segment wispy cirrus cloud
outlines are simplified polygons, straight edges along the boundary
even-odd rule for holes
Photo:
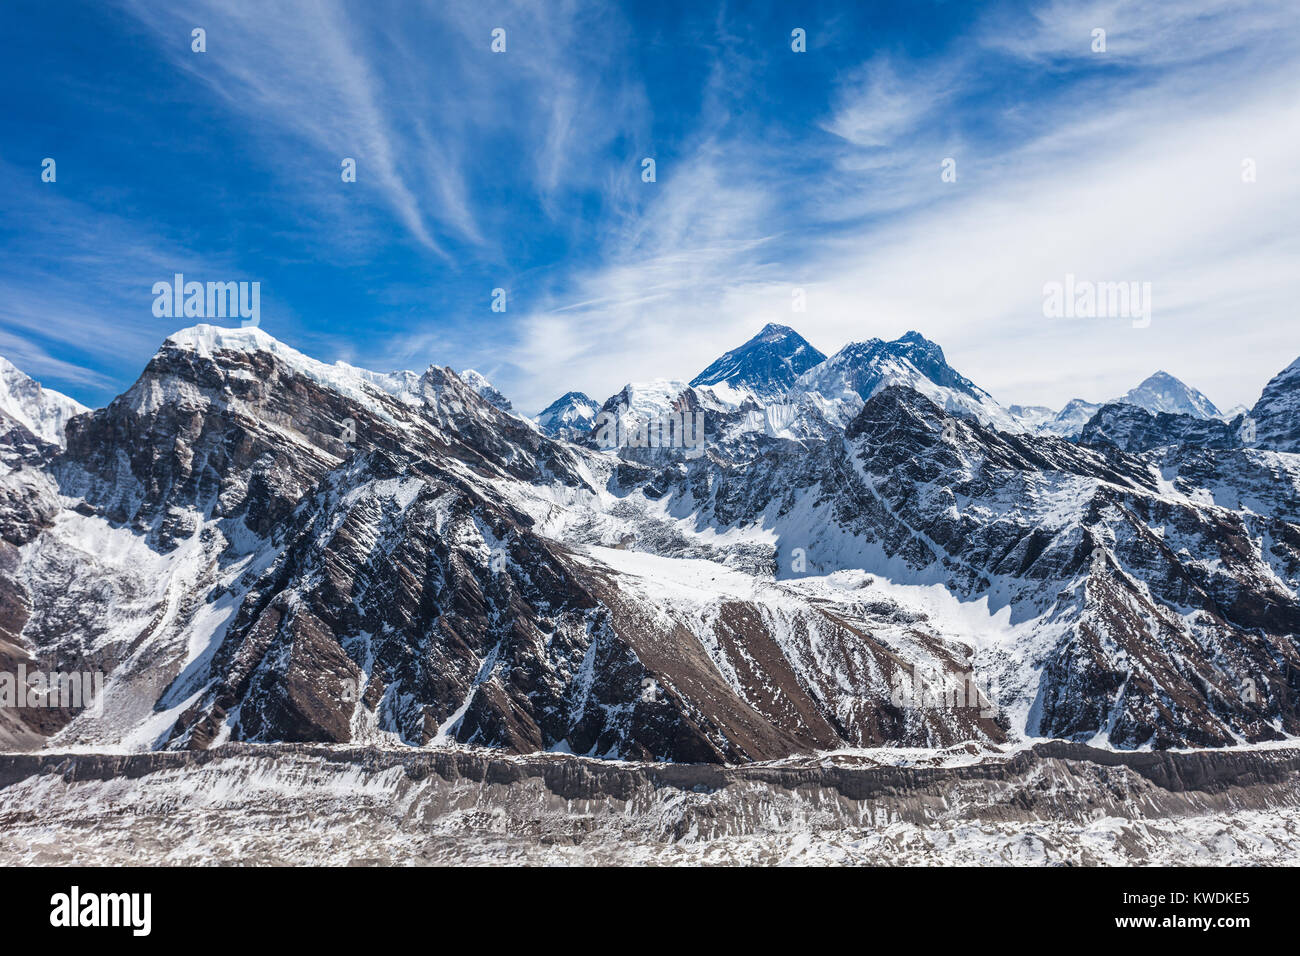
[[[1093,30],[1105,30],[1106,53],[1146,70],[1185,65],[1200,59],[1248,51],[1257,56],[1279,30],[1294,27],[1295,8],[1286,0],[1122,0],[1054,0],[1029,9],[1028,19],[1021,12],[995,8],[991,10],[978,37],[983,45],[1039,63],[1079,61],[1092,57]]]
[[[646,103],[634,80],[618,68],[609,43],[625,31],[617,17],[570,3],[541,8],[524,2],[491,7],[463,2],[412,7],[406,4],[361,7],[332,0],[294,0],[262,5],[235,5],[209,0],[183,9],[129,0],[125,6],[150,28],[160,49],[176,67],[208,87],[254,139],[275,151],[266,166],[307,202],[329,212],[341,229],[358,216],[355,203],[343,200],[341,191],[320,188],[324,176],[302,179],[302,145],[318,153],[311,159],[336,182],[343,157],[358,160],[357,189],[377,192],[408,236],[443,258],[454,240],[468,243],[488,257],[499,256],[500,207],[484,184],[483,169],[509,164],[510,180],[522,169],[530,172],[528,188],[554,214],[557,190],[576,191],[592,185],[583,154],[600,149],[632,124]],[[183,39],[200,22],[208,34],[208,53],[197,57]],[[492,29],[506,29],[506,54],[491,53]],[[607,69],[616,85],[601,77]]]
[[[863,4],[799,12],[809,51],[790,50],[791,14],[717,4],[670,11],[623,5],[466,2],[345,4],[336,0],[164,5],[124,0],[70,17],[63,36],[33,41],[57,67],[49,74],[29,56],[0,73],[18,108],[0,120],[11,192],[37,241],[6,234],[0,331],[49,359],[129,382],[168,329],[137,307],[144,288],[176,269],[263,282],[264,327],[311,353],[379,368],[435,363],[486,370],[522,409],[536,409],[575,386],[602,398],[632,378],[688,377],[769,320],[793,324],[822,348],[915,327],[945,345],[958,367],[1003,400],[1059,404],[1071,397],[1104,398],[1163,365],[1226,404],[1245,400],[1296,342],[1289,317],[1296,189],[1281,171],[1295,168],[1297,23],[1281,0],[936,3],[901,12]],[[1151,328],[1051,323],[1042,317],[1041,286],[1065,274],[1152,281],[1157,302]],[[39,156],[60,156],[60,183],[32,186]],[[88,334],[104,315],[131,328],[107,343]],[[342,157],[358,160],[357,183],[339,181]],[[191,52],[190,29],[207,29],[208,52]],[[509,291],[509,312],[490,311],[495,288]],[[808,312],[792,313],[792,289],[806,289]],[[507,30],[507,53],[491,52],[491,31]],[[1258,164],[1258,182],[1240,181],[1244,158]],[[1091,51],[1094,28],[1107,30],[1106,53]],[[656,160],[657,182],[641,181],[644,157]],[[940,180],[943,159],[955,159],[957,182]],[[36,34],[52,26],[33,19],[19,26]]]
[[[157,41],[174,65],[210,87],[228,107],[267,131],[289,131],[331,156],[359,158],[363,168],[357,180],[363,190],[371,182],[413,239],[436,252],[445,253],[426,223],[427,214],[408,182],[410,170],[401,160],[395,134],[385,113],[376,73],[354,46],[355,34],[344,5],[333,1],[247,5],[210,2],[183,8],[129,0],[126,7],[154,32]],[[206,32],[210,47],[197,57],[186,39],[197,24]]]
[[[734,261],[703,256],[666,268],[659,256],[628,257],[584,275],[567,303],[527,319],[519,365],[555,362],[607,394],[629,377],[669,374],[684,378],[770,320],[791,323],[825,350],[855,339],[919,329],[946,346],[959,367],[1005,400],[1060,405],[1070,398],[1109,399],[1162,365],[1198,384],[1225,405],[1252,401],[1264,381],[1300,351],[1291,317],[1300,282],[1286,265],[1300,251],[1285,224],[1300,211],[1300,191],[1283,172],[1300,162],[1300,131],[1285,50],[1297,50],[1297,24],[1276,4],[1238,19],[1238,4],[1174,5],[1115,3],[1082,13],[1061,4],[1038,8],[1012,44],[987,21],[978,56],[965,46],[923,61],[901,62],[892,51],[845,73],[820,126],[843,142],[807,141],[799,158],[743,142],[709,142],[713,155],[745,155],[732,169],[755,216],[733,216],[718,234],[754,242]],[[1155,284],[1155,320],[1148,330],[1124,323],[1051,323],[1042,314],[1042,285],[1069,272],[1102,280],[1144,280]],[[1066,55],[1087,60],[1078,75],[1007,97],[1007,76],[1023,75],[1025,62]],[[809,150],[822,156],[826,175],[812,181],[746,174],[751,168],[788,169],[805,160]],[[1122,66],[1090,51],[1091,27],[1115,23]],[[651,205],[640,228],[668,232],[681,207]],[[565,325],[601,325],[616,332],[605,350],[586,344],[596,335],[566,336]],[[808,313],[790,312],[790,289],[807,288]],[[1249,185],[1240,174],[1246,157],[1268,172]],[[958,182],[941,183],[940,162],[955,157]],[[1245,308],[1248,325],[1226,320]]]

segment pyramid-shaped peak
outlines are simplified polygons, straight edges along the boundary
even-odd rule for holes
[[[768,323],[751,339],[721,356],[690,382],[691,386],[723,386],[745,390],[761,401],[773,399],[785,392],[800,374],[824,361],[825,355],[816,349],[794,330],[778,323]]]

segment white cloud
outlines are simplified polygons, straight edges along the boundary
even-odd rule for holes
[[[1296,16],[1293,0],[1081,0],[1051,0],[1025,15],[1000,10],[989,16],[980,38],[987,46],[1035,61],[1046,61],[1105,57],[1125,59],[1146,68],[1184,64],[1211,56],[1258,46]],[[1104,55],[1092,52],[1093,29],[1105,29],[1106,48]]]
[[[825,126],[827,130],[859,147],[895,147],[904,136],[912,136],[922,124],[943,110],[955,91],[953,70],[947,68],[941,76],[936,71],[900,66],[893,58],[883,55],[874,58],[855,71],[842,90],[837,108]]]
[[[743,155],[752,144],[707,143],[700,152],[711,161],[661,178],[674,200],[648,207],[636,235],[658,237],[648,248],[612,249],[607,266],[580,275],[564,299],[526,319],[514,360],[529,378],[506,383],[524,404],[541,405],[569,387],[585,388],[601,399],[631,378],[688,377],[771,320],[790,324],[827,352],[851,340],[919,330],[945,347],[953,364],[1005,402],[1059,405],[1076,396],[1097,400],[1119,395],[1159,367],[1184,378],[1224,407],[1253,401],[1265,381],[1300,353],[1294,306],[1300,295],[1295,223],[1300,214],[1300,138],[1294,73],[1281,60],[1242,53],[1205,69],[1172,67],[1167,53],[1156,71],[1092,80],[1064,90],[1016,119],[1023,138],[963,142],[957,184],[940,183],[938,163],[906,139],[907,130],[925,130],[929,108],[909,103],[891,73],[868,70],[866,87],[858,76],[826,125],[862,145],[862,156],[879,154],[879,143],[901,138],[898,154],[907,160],[884,177],[887,202],[850,176],[804,186],[750,171],[783,166],[780,156],[754,155],[728,169],[717,156]],[[1155,311],[1150,329],[1119,320],[1047,320],[1042,315],[1042,285],[1070,274],[1100,281],[1150,281]],[[1129,22],[1153,23],[1171,44],[1170,32],[1239,25],[1234,35],[1201,42],[1201,52],[1238,48],[1264,28],[1259,16],[1232,19],[1234,4],[1214,4],[1205,23],[1182,6],[1183,21],[1135,4],[1121,4]],[[1061,28],[1050,11],[1041,18],[1043,34],[1017,52],[1049,51]],[[1297,46],[1293,17],[1275,18],[1271,49]],[[808,288],[808,313],[791,314],[789,289]],[[1240,162],[1247,156],[1257,161],[1259,182],[1242,183]],[[808,210],[826,229],[804,222],[795,241],[787,227]],[[853,169],[852,153],[837,166]]]

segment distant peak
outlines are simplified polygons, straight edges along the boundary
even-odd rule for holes
[[[1152,413],[1164,412],[1186,414],[1202,418],[1217,418],[1221,413],[1208,398],[1173,375],[1163,370],[1159,370],[1145,379],[1136,387],[1114,401],[1141,407]]]
[[[584,408],[599,409],[599,404],[592,399],[585,393],[577,390],[567,392],[551,403],[539,413],[539,417],[569,409]]]
[[[773,399],[786,391],[800,374],[823,361],[825,357],[792,328],[778,323],[770,322],[744,344],[729,351],[716,360],[690,382],[692,386],[726,386],[747,390],[760,400]]]
[[[574,390],[566,393],[546,407],[533,419],[542,429],[546,433],[553,436],[566,437],[566,433],[579,433],[590,427],[594,419],[601,409],[600,405],[583,392]]]
[[[458,377],[476,393],[491,404],[504,411],[512,411],[512,404],[484,375],[474,369],[470,368],[458,373]]]

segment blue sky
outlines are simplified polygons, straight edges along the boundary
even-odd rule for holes
[[[1300,17],[1293,0],[1124,2],[673,3],[141,2],[0,4],[0,90],[0,354],[49,385],[98,406],[129,385],[167,334],[191,322],[153,316],[151,286],[179,271],[198,281],[260,281],[262,328],[312,356],[376,368],[477,367],[528,413],[574,387],[602,400],[630,379],[691,376],[770,320],[792,325],[828,354],[849,341],[918,329],[944,346],[951,363],[1006,404],[1113,398],[1161,367],[1205,391],[1220,407],[1253,402],[1265,380],[1300,354],[1300,70]],[[1044,318],[1042,286],[1065,277],[1152,282],[1152,323]],[[357,183],[340,180],[342,158],[357,159]],[[791,313],[792,288],[805,289],[807,312]],[[507,312],[491,311],[493,288],[507,289]],[[40,181],[44,157],[56,159],[57,181]],[[206,30],[206,53],[191,51],[192,28]],[[490,51],[495,27],[506,29],[506,53]],[[793,28],[806,30],[807,52],[791,51]],[[656,160],[656,182],[642,182],[642,158]],[[941,163],[955,158],[957,181],[941,181]],[[1106,29],[1106,52],[1091,50],[1093,29]],[[1243,159],[1255,163],[1256,182],[1242,182]]]

